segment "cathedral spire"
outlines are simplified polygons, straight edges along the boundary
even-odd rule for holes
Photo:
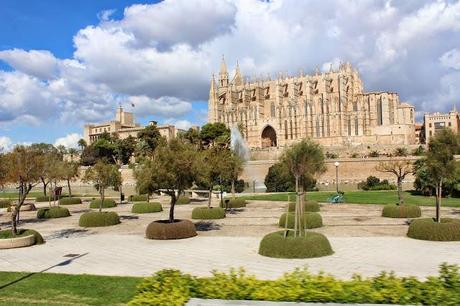
[[[227,67],[225,62],[224,55],[222,55],[222,59],[220,67],[219,78],[219,87],[227,87],[228,85],[228,81],[229,75],[228,77]]]
[[[226,74],[227,72],[227,67],[225,61],[224,55],[222,55],[222,58],[220,66],[220,74]]]
[[[212,76],[210,88],[210,92],[209,93],[210,97],[215,95],[216,91],[215,77],[214,74]]]
[[[237,60],[235,74],[233,80],[233,84],[236,84],[234,85],[239,86],[243,84],[243,78],[240,70],[239,63]]]

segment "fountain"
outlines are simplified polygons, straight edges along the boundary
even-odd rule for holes
[[[231,150],[237,154],[244,162],[245,165],[250,158],[250,151],[240,131],[236,125],[235,125],[230,128],[231,134]],[[257,181],[253,175],[248,176],[252,178],[250,183],[249,181],[251,191],[261,192],[265,192],[266,188],[263,182]]]

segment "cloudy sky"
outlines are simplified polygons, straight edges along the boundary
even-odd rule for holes
[[[358,68],[364,81],[365,90],[385,90],[398,92],[402,100],[415,104],[419,120],[424,111],[448,111],[460,98],[460,1],[426,1],[416,0],[394,1],[320,1],[286,0],[282,1],[170,0],[158,3],[140,3],[135,1],[87,0],[76,1],[44,0],[1,0],[0,5],[0,147],[8,148],[16,143],[47,142],[73,146],[81,136],[83,123],[98,122],[112,118],[116,107],[120,104],[133,111],[142,124],[153,118],[161,123],[173,123],[183,128],[206,122],[208,89],[211,75],[217,72],[223,53],[231,70],[238,59],[243,73],[249,77],[285,72],[296,74],[300,69],[309,72],[348,61]]]

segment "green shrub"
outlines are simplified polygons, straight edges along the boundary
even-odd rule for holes
[[[197,207],[192,210],[192,219],[221,219],[225,218],[225,209],[221,208],[213,207],[210,208],[206,207]]]
[[[70,197],[64,197],[60,199],[59,202],[60,205],[66,205],[81,204],[82,202],[81,198],[74,197],[68,198]]]
[[[373,190],[371,191],[386,190],[396,190],[396,185],[392,184],[390,184],[388,180],[385,179],[381,181],[380,179],[374,176],[369,176],[366,180],[359,183],[358,184],[358,189],[361,189],[366,191]]]
[[[317,274],[310,273],[306,268],[287,273],[275,280],[260,280],[251,275],[247,275],[242,268],[238,271],[232,270],[228,273],[214,271],[211,277],[197,277],[182,273],[176,270],[164,270],[157,272],[152,276],[144,279],[137,288],[137,293],[128,305],[134,306],[143,305],[155,305],[170,306],[183,305],[191,298],[234,300],[284,301],[288,302],[358,304],[399,304],[422,305],[460,305],[460,277],[458,265],[442,264],[439,276],[431,276],[427,279],[421,280],[414,277],[399,277],[391,273],[382,272],[377,276],[366,278],[357,275],[350,279],[342,280],[323,273]]]
[[[160,212],[163,210],[161,204],[157,202],[139,202],[141,203],[137,203],[133,204],[131,212],[134,213],[153,213]]]
[[[416,219],[411,222],[408,229],[407,236],[411,238],[424,240],[439,241],[460,241],[460,219],[442,218],[440,223],[438,223],[434,220],[430,218],[424,219]]]
[[[305,213],[303,218],[301,218],[302,226],[304,229],[303,224],[305,224],[308,229],[316,228],[324,226],[323,225],[322,218],[320,214],[313,212],[309,212]],[[294,219],[295,214],[293,213],[289,213],[287,219],[287,226],[290,230],[294,228],[295,218]],[[286,219],[287,213],[283,213],[280,218],[279,221],[279,226],[284,228],[286,225]]]
[[[66,217],[70,216],[70,213],[68,209],[63,207],[52,207],[48,208],[42,208],[38,209],[37,214],[37,218],[40,219],[57,218]]]
[[[103,208],[109,208],[116,207],[116,202],[112,199],[104,199],[104,201],[102,207]],[[99,199],[95,199],[90,202],[90,208],[93,208],[98,209],[100,206],[101,200]]]
[[[45,202],[54,201],[54,197],[51,195],[52,196],[46,195],[48,196],[40,196],[36,197],[35,201],[38,202]],[[58,196],[57,195],[56,200],[59,200],[60,197]]]
[[[0,200],[0,208],[6,208],[10,207],[11,203],[11,201],[9,200]]]
[[[304,202],[304,210],[307,212],[318,212],[320,211],[320,207],[317,201],[309,200],[308,200]],[[289,212],[294,212],[295,210],[295,202],[290,202],[289,205]]]
[[[185,204],[189,204],[191,201],[189,197],[187,196],[179,196],[177,199],[176,204],[180,205]]]
[[[144,202],[148,200],[148,195],[144,194],[140,195],[130,195],[128,199],[129,199],[130,202]]]
[[[400,205],[390,204],[384,206],[382,212],[382,216],[384,217],[395,218],[417,218],[421,216],[421,210],[419,206],[413,205]]]
[[[241,208],[246,207],[246,200],[241,198],[232,198],[230,199],[224,199],[224,201],[223,206],[221,202],[219,207],[224,208]]]
[[[37,245],[42,244],[45,242],[41,234],[34,230],[30,229],[18,229],[18,233],[15,237],[25,237],[30,235],[34,235],[35,237],[35,244]],[[0,239],[14,238],[13,237],[11,229],[7,229],[9,230],[1,230],[0,233]]]
[[[197,235],[196,231],[195,226],[191,221],[187,220],[175,220],[175,222],[171,223],[167,220],[157,220],[149,224],[146,230],[146,238],[151,239],[167,240],[172,239],[178,239],[189,238]]]
[[[119,215],[115,212],[100,212],[90,211],[92,212],[87,212],[82,214],[80,217],[79,222],[79,226],[84,227],[101,227],[115,225],[120,223]]]
[[[266,177],[265,175],[264,183],[267,189],[265,190],[268,192],[291,192],[295,191],[295,180],[294,176],[290,173],[280,161],[269,168]],[[307,190],[316,190],[316,180],[309,175],[307,185]]]

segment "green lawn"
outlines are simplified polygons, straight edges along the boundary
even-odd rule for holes
[[[0,192],[0,199],[17,199],[18,197],[18,193],[16,192]],[[31,192],[28,194],[28,198],[35,198],[39,196],[43,196],[43,192],[38,192],[38,191],[36,192]]]
[[[344,194],[346,204],[347,203],[360,204],[395,204],[398,198],[396,191],[349,191]],[[413,195],[409,192],[405,191],[404,194],[405,203],[409,204],[427,206],[434,206],[435,202],[435,198],[418,195]],[[249,196],[244,196],[245,199],[252,200],[283,201],[287,201],[290,194],[291,200],[293,200],[295,195],[294,193],[277,193],[272,194]],[[321,202],[327,202],[329,197],[335,194],[335,192],[307,192],[307,199],[314,200]],[[460,198],[443,198],[441,205],[451,207],[460,207]]]
[[[137,285],[143,278],[129,277],[117,277],[86,275],[77,275],[42,273],[32,274],[28,273],[10,272],[0,272],[0,305],[106,305],[124,305],[135,295]],[[10,285],[6,285],[15,281],[18,281]]]

